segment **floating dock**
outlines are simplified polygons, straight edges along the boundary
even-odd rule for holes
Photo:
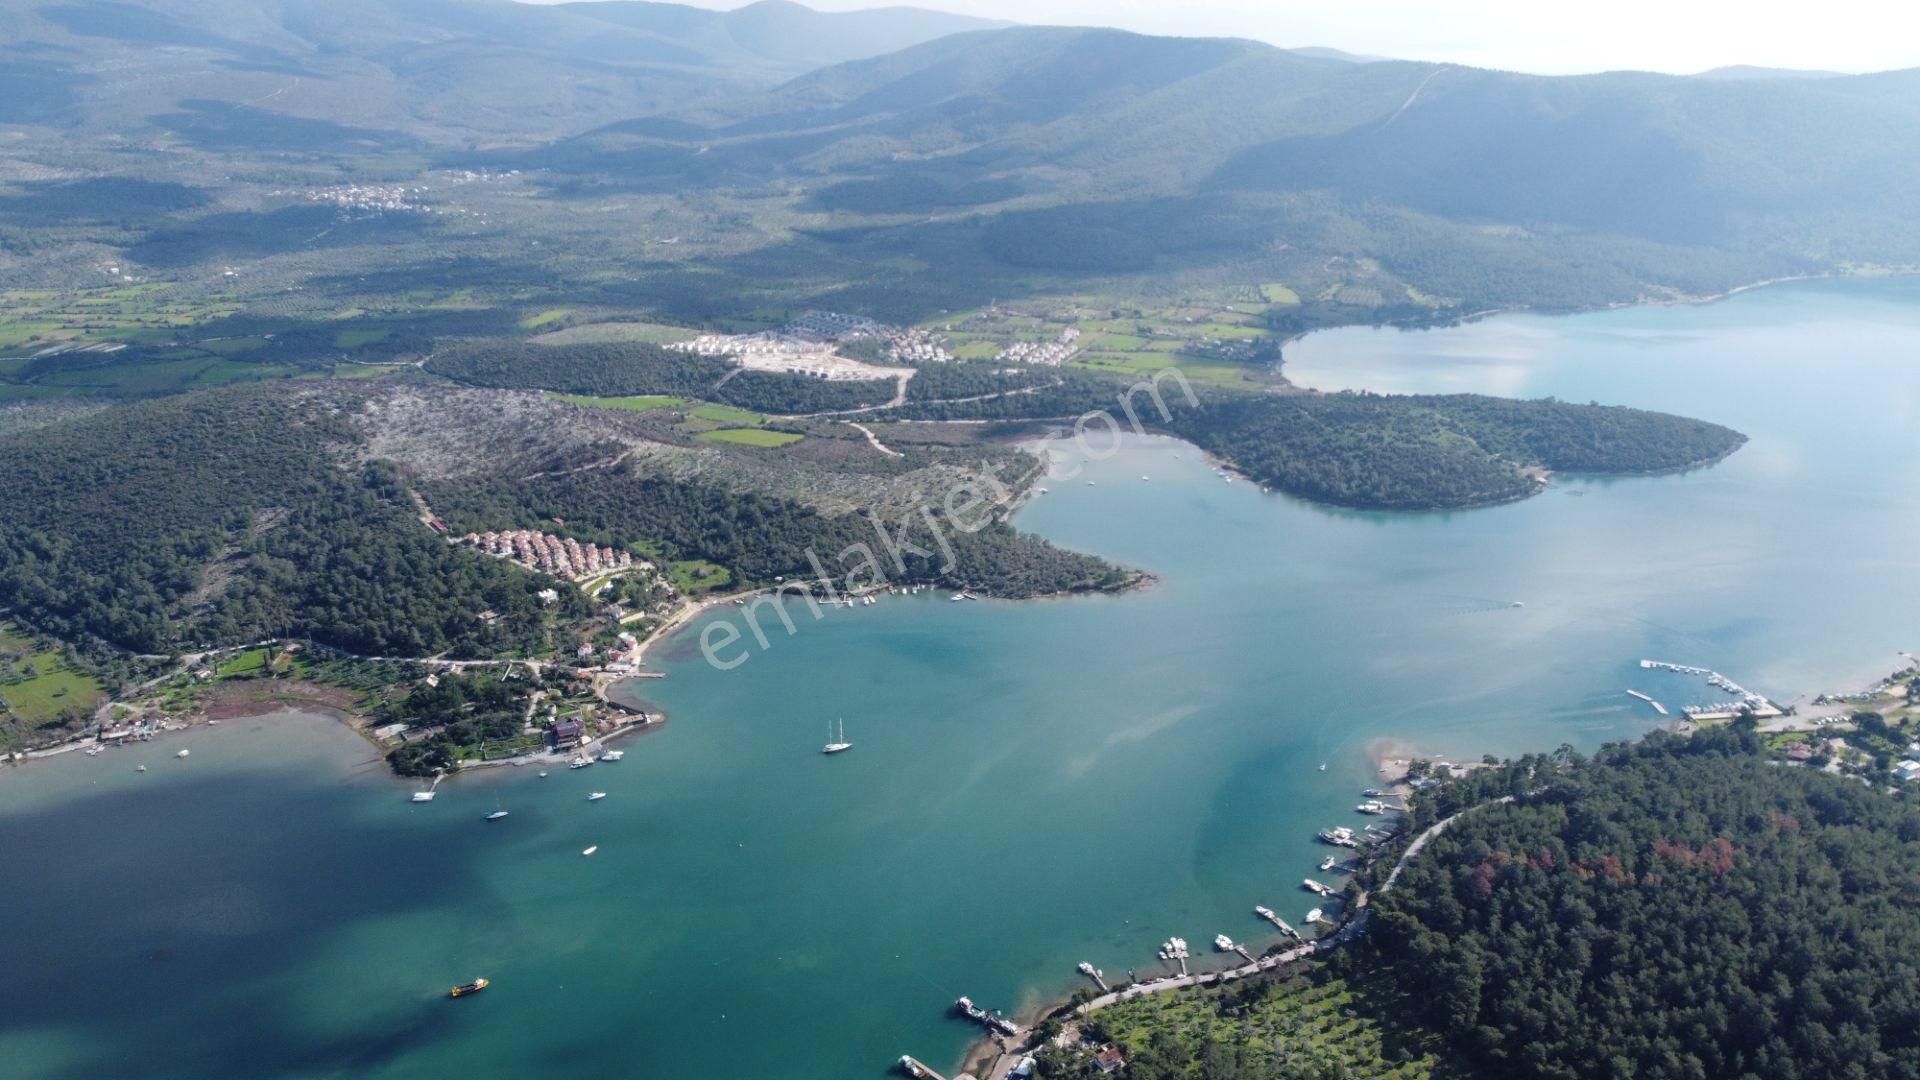
[[[1749,690],[1719,672],[1710,669],[1646,659],[1639,661],[1641,669],[1666,671],[1678,674],[1702,677],[1712,686],[1735,695],[1736,700],[1705,706],[1684,706],[1682,713],[1693,720],[1717,720],[1734,719],[1744,712],[1750,713],[1757,718],[1769,718],[1785,715],[1780,708],[1764,696]],[[1665,715],[1667,711],[1656,702],[1655,707]],[[1651,702],[1651,698],[1635,693]]]
[[[1648,704],[1662,716],[1671,715],[1663,704],[1648,694],[1632,689],[1627,689],[1627,694]]]

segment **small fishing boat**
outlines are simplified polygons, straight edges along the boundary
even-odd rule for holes
[[[592,792],[587,796],[586,801],[598,801],[605,798],[607,794],[604,792]]]
[[[147,767],[143,764],[136,766],[136,772],[143,772],[147,771]]]
[[[175,754],[176,758],[184,759],[190,755],[190,750],[186,749],[182,749]]]
[[[430,791],[421,791],[413,793],[411,797],[411,802],[418,803],[424,803],[433,801],[437,793]]]
[[[539,778],[545,779],[549,775],[547,771],[542,771],[537,774]]]
[[[490,821],[494,821],[502,819],[509,815],[509,812],[502,810],[497,810],[486,815],[483,820]]]
[[[454,987],[450,991],[450,997],[457,998],[478,993],[490,985],[490,980],[483,978],[478,978],[470,982]]]
[[[599,756],[599,760],[605,762],[617,762],[623,759],[625,751],[610,749],[602,751]]]
[[[598,845],[592,845],[582,851],[582,856],[591,856],[596,853],[598,849]]]
[[[1333,856],[1329,856],[1321,863],[1319,869],[1323,872],[1332,870],[1336,863],[1336,858]]]

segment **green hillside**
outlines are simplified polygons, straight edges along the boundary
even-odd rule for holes
[[[1920,941],[1920,904],[1912,887],[1920,868],[1920,816],[1906,800],[1849,779],[1769,761],[1752,735],[1721,728],[1681,739],[1658,733],[1640,745],[1608,747],[1590,761],[1536,756],[1456,785],[1453,805],[1518,792],[1513,805],[1482,805],[1437,837],[1375,908],[1378,961],[1458,1050],[1496,1075],[1556,1077],[1893,1077],[1920,1072],[1914,1022],[1920,1011],[1911,957]]]

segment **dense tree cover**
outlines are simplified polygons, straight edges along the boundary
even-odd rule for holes
[[[1674,469],[1717,460],[1741,446],[1745,437],[1720,425],[1649,411],[1543,400],[1517,401],[1470,395],[1399,397],[1361,394],[1215,395],[1202,408],[1179,411],[1169,428],[1227,459],[1259,481],[1314,500],[1361,508],[1410,510],[1464,507],[1521,498],[1536,490],[1536,482],[1521,472],[1522,465],[1577,472],[1636,473]]]
[[[1576,472],[1639,473],[1680,468],[1714,461],[1739,448],[1745,436],[1719,425],[1657,412],[1546,400],[1520,401],[1472,395],[1420,396],[1297,393],[1267,394],[1197,389],[1192,403],[1173,379],[1158,384],[1158,404],[1143,383],[1071,369],[1004,373],[995,365],[971,363],[924,370],[914,384],[932,375],[927,391],[912,387],[908,404],[890,414],[916,419],[1055,418],[1104,413],[1124,429],[1142,428],[1175,434],[1232,462],[1257,481],[1314,501],[1367,509],[1416,510],[1470,507],[1522,498],[1538,489],[1524,466]],[[1091,441],[1105,439],[1105,425],[1088,424]],[[910,399],[924,393],[948,400],[916,402]]]
[[[109,410],[0,440],[9,478],[0,488],[0,605],[16,607],[27,621],[69,640],[96,638],[138,651],[159,652],[268,636],[305,636],[355,652],[416,655],[454,649],[477,652],[539,640],[541,580],[504,563],[451,547],[421,526],[388,468],[356,466],[338,456],[358,438],[328,401],[255,388],[205,392]],[[488,607],[504,616],[490,625],[476,619]]]
[[[422,681],[414,683],[403,697],[391,702],[378,714],[377,723],[404,722],[429,734],[403,743],[388,754],[389,765],[401,775],[428,775],[453,768],[461,753],[488,741],[510,739],[522,734],[527,699],[533,688],[527,681],[510,682],[487,675],[448,676],[440,678],[437,686]]]
[[[1067,271],[1126,272],[1145,270],[1152,262],[1156,251],[1151,241],[1135,232],[1101,223],[1097,216],[1070,212],[1044,215],[1004,215],[995,219],[984,232],[983,243],[993,257],[1012,266]]]
[[[660,394],[698,398],[763,412],[802,413],[850,409],[885,403],[895,394],[893,380],[832,381],[805,376],[742,369],[727,360],[679,352],[646,342],[622,342],[538,345],[513,340],[495,339],[460,343],[438,349],[426,365],[429,371],[471,385],[502,388],[538,389],[597,396]]]
[[[910,407],[915,403],[952,400],[1044,386],[1059,381],[1062,376],[1049,369],[1034,368],[1010,371],[1007,364],[988,360],[956,360],[922,366],[908,384],[906,401]]]
[[[1032,596],[1071,590],[1113,588],[1128,581],[1127,574],[1096,558],[1068,552],[997,521],[971,532],[939,513],[936,526],[917,513],[878,522],[861,514],[827,515],[797,502],[672,480],[624,464],[611,470],[586,470],[521,482],[431,484],[426,488],[436,507],[456,530],[529,526],[558,517],[580,539],[618,546],[638,544],[658,548],[674,560],[702,559],[730,568],[737,583],[764,585],[819,576],[807,554],[811,551],[837,584],[932,583],[968,587],[1003,596]],[[873,569],[868,569],[858,544],[873,555]]]
[[[1606,748],[1593,758],[1530,758],[1449,786],[1458,802],[1514,793],[1516,803],[1480,805],[1436,837],[1374,908],[1379,959],[1425,1003],[1429,1019],[1463,1051],[1500,1074],[1551,1077],[1913,1077],[1920,1069],[1920,808],[1856,781],[1766,761],[1752,732],[1727,728]]]
[[[1619,474],[1660,472],[1717,460],[1743,446],[1746,437],[1719,424],[1652,411],[1563,402],[1553,399],[1519,400],[1477,395],[1416,396],[1407,400],[1410,407],[1435,409],[1488,452],[1558,471]]]

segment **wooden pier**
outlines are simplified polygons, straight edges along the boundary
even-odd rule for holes
[[[1277,915],[1274,911],[1263,906],[1255,907],[1255,913],[1262,918],[1266,919],[1284,934],[1297,940],[1304,940],[1301,934],[1293,927]]]

